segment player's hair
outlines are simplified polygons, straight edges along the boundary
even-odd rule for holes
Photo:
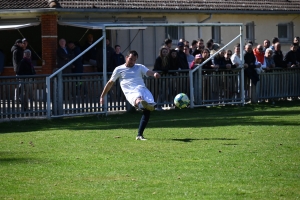
[[[134,57],[135,55],[138,59],[138,53],[134,50],[129,50],[131,51],[128,51],[127,55],[128,57],[131,53]]]

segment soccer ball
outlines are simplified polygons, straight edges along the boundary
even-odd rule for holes
[[[176,107],[181,108],[179,109],[185,108],[189,105],[190,101],[188,96],[187,95],[183,93],[179,93],[179,95],[178,93],[174,99],[174,103]]]

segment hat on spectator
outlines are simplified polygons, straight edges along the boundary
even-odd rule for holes
[[[15,43],[15,44],[22,43],[22,40],[21,39],[17,39]]]
[[[22,43],[24,43],[24,41],[28,41],[26,40],[28,39],[24,38],[22,39]]]
[[[179,47],[183,47],[184,45],[184,43],[183,42],[179,42],[177,46]]]
[[[195,57],[195,59],[197,59],[202,58],[201,54],[197,54]]]

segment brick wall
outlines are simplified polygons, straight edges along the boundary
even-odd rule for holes
[[[42,59],[44,60],[42,69],[42,73],[45,74],[50,74],[52,73],[54,68],[56,68],[56,59],[57,39],[57,15],[51,14],[41,15],[41,24],[42,50]]]

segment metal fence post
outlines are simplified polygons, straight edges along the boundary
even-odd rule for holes
[[[57,100],[57,106],[58,114],[61,115],[63,114],[63,88],[64,90],[63,86],[63,82],[62,71],[60,71],[57,75],[57,95],[58,93]]]

